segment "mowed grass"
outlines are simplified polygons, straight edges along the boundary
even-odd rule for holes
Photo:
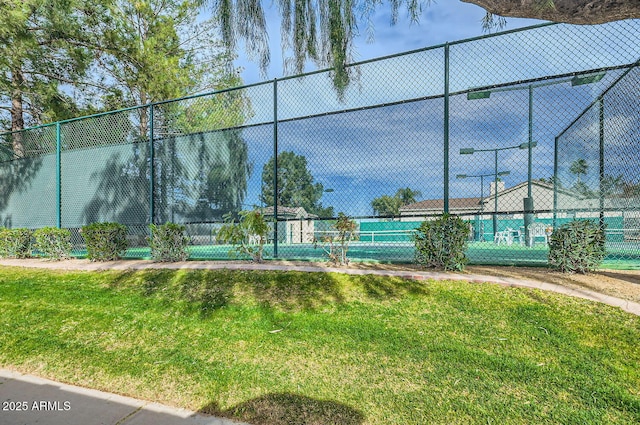
[[[384,277],[316,273],[225,271],[58,272],[0,267],[0,365],[75,384],[115,392],[259,424],[385,424],[553,423],[572,424],[640,424],[640,318],[605,305],[533,290],[460,282],[420,282]]]

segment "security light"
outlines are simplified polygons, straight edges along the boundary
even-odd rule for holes
[[[586,75],[574,76],[571,80],[571,86],[577,86],[594,83],[599,82],[606,74],[606,72],[602,72],[593,74]]]
[[[528,149],[529,147],[529,143],[527,142],[528,143],[523,143],[519,145],[519,149]],[[532,141],[534,142],[531,142],[531,148],[533,148],[537,146],[537,142],[536,141]]]
[[[491,93],[491,91],[477,91],[475,92],[468,92],[467,95],[467,99],[469,100],[486,99],[490,97]]]

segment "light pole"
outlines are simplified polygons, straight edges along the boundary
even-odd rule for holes
[[[492,92],[502,92],[509,91],[528,90],[528,168],[527,191],[527,197],[523,199],[524,205],[524,216],[525,238],[528,247],[530,242],[529,233],[529,226],[533,221],[534,203],[532,195],[532,148],[537,144],[533,140],[533,93],[535,88],[566,83],[570,83],[572,87],[599,82],[606,74],[606,72],[601,72],[577,74],[572,77],[557,80],[533,83],[526,85],[511,87],[502,87],[489,90],[481,90],[471,91],[467,93],[467,100],[489,99]]]
[[[461,179],[471,178],[475,178],[479,177],[481,180],[481,185],[480,208],[480,215],[479,220],[481,224],[483,220],[484,204],[484,177],[488,177],[493,176],[497,180],[498,176],[502,176],[509,175],[511,171],[502,171],[497,173],[497,175],[493,173],[488,174],[474,175],[460,174],[456,175],[456,178]],[[484,233],[482,225],[478,225],[477,233],[477,241],[484,241]]]
[[[506,147],[486,149],[464,148],[460,149],[460,155],[474,154],[476,152],[494,152],[494,177],[495,191],[494,202],[493,225],[494,241],[497,230],[498,195],[498,152],[500,151],[514,149],[530,149],[536,146],[536,142],[531,143],[525,143],[518,145]]]

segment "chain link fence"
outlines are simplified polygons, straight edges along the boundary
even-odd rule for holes
[[[411,235],[421,222],[448,211],[468,221],[471,232],[467,254],[473,264],[546,264],[549,237],[553,229],[574,218],[593,219],[606,225],[608,255],[605,267],[640,268],[640,101],[639,92],[640,21],[630,20],[595,26],[545,25],[441,45],[350,66],[353,83],[341,94],[333,88],[330,71],[317,72],[204,95],[153,104],[0,135],[0,221],[6,227],[58,226],[71,229],[77,255],[84,255],[79,227],[95,221],[116,221],[129,226],[129,257],[148,257],[148,226],[169,221],[185,224],[191,241],[191,258],[226,259],[231,247],[220,243],[215,236],[227,214],[259,208],[270,218],[272,226],[264,257],[322,261],[326,254],[319,240],[332,233],[337,214],[343,212],[357,221],[357,231],[348,255],[355,261],[412,262],[414,251]]]

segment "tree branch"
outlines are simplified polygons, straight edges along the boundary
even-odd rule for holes
[[[597,24],[626,19],[640,18],[640,1],[636,0],[523,0],[519,1],[505,0],[460,0],[463,2],[470,3],[480,6],[488,12],[499,16],[508,17],[529,18],[574,24]]]
[[[108,90],[110,87],[87,81],[77,81],[62,77],[59,75],[50,74],[45,72],[28,71],[24,71],[24,74],[41,76],[56,81],[70,84],[74,86],[85,86],[98,88],[104,90]]]

